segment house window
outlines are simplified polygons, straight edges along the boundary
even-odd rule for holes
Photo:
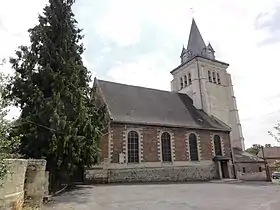
[[[197,143],[197,139],[196,135],[192,133],[192,134],[189,135],[189,144],[190,160],[193,161],[198,161],[198,154]]]
[[[213,80],[214,83],[216,83],[216,77],[215,72],[212,72]]]
[[[221,144],[220,136],[216,135],[214,137],[214,143],[215,155],[220,155],[221,156],[222,155],[222,151]]]
[[[180,78],[180,82],[181,88],[181,90],[184,86],[183,78]]]
[[[185,88],[187,85],[187,76],[186,75],[184,76]]]
[[[246,171],[245,167],[242,167],[242,172],[245,173]]]
[[[217,80],[218,84],[221,84],[219,73],[217,73]]]
[[[192,74],[188,73],[188,84],[191,85],[192,83],[191,75]]]
[[[170,134],[166,132],[165,132],[163,133],[162,133],[161,137],[161,141],[162,157],[162,161],[166,162],[170,162],[172,161],[171,156],[172,155],[171,152],[171,141]]]
[[[139,161],[139,136],[137,132],[135,131],[130,131],[128,134],[128,140],[127,144],[128,154],[128,163],[138,163]]]
[[[259,172],[262,172],[262,167],[260,166],[259,168]]]
[[[208,76],[209,82],[212,82],[211,72],[209,70],[208,72]]]

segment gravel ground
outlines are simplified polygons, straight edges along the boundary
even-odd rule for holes
[[[82,186],[78,186],[74,189],[52,199],[54,200],[45,206],[43,210],[49,210],[53,209],[60,210],[69,210],[73,209],[78,210],[172,210],[259,210],[280,210],[280,186],[269,183],[255,182],[249,182],[247,183],[230,183],[232,184],[218,183],[168,184],[116,185]]]

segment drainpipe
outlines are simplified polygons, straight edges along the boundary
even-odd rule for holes
[[[200,69],[198,63],[198,59],[196,56],[196,61],[198,72],[198,79],[200,92],[201,102],[202,110],[204,110],[203,108],[204,104],[203,106],[202,92],[201,79]]]

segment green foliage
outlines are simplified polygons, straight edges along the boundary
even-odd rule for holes
[[[246,149],[246,152],[256,155],[257,155],[262,146],[262,145],[257,144],[253,144],[250,148]]]
[[[2,180],[8,171],[8,168],[4,161],[5,157],[6,158],[12,157],[11,156],[10,152],[14,152],[18,149],[19,143],[18,138],[10,138],[9,134],[12,126],[15,123],[6,119],[7,114],[9,110],[8,109],[9,104],[10,101],[8,100],[4,97],[6,93],[6,88],[5,88],[8,82],[8,76],[5,76],[4,73],[0,72],[0,180]],[[0,64],[1,67],[4,63],[4,59]]]
[[[62,180],[67,182],[71,176],[96,162],[98,151],[98,145],[101,134],[103,115],[104,117],[104,108],[97,109],[94,101],[90,98],[91,90],[89,86],[90,78],[88,70],[84,67],[81,56],[84,50],[83,46],[80,42],[83,37],[75,19],[71,8],[74,2],[73,0],[49,0],[49,5],[46,6],[42,15],[39,15],[39,24],[29,30],[31,46],[20,46],[16,53],[16,57],[9,60],[12,66],[15,71],[15,75],[8,87],[9,93],[8,98],[12,99],[15,105],[21,108],[21,115],[12,131],[12,136],[20,136],[20,140],[21,144],[20,149],[21,153],[28,157],[35,158],[46,158],[47,162],[47,168],[51,173],[51,185],[59,184]]]
[[[273,137],[276,141],[280,143],[280,124],[278,121],[277,124],[273,127],[275,131],[275,132],[268,131],[269,135]]]

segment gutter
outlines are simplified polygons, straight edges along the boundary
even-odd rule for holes
[[[111,123],[127,124],[136,125],[153,126],[165,127],[176,128],[194,129],[199,130],[206,130],[226,132],[230,132],[230,130],[221,128],[208,127],[204,127],[186,126],[182,125],[168,124],[161,123],[145,122],[135,121],[135,122],[123,120],[119,120],[111,119],[112,120]]]

